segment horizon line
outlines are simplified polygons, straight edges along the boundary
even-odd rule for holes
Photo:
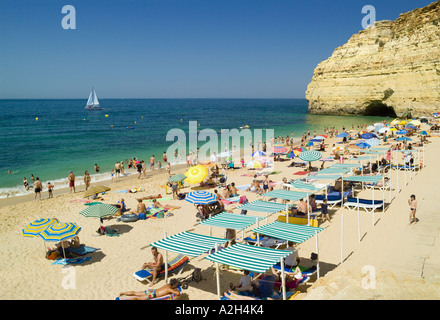
[[[99,98],[100,101],[105,100],[203,100],[225,100],[229,99],[240,100],[251,100],[249,99],[258,100],[286,100],[290,99],[301,100],[307,100],[305,97],[301,98],[294,97],[274,98],[236,98],[232,97],[224,98],[127,98],[123,97],[121,98]],[[87,98],[0,98],[0,101],[5,100],[87,100]]]

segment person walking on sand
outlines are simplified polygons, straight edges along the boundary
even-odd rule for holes
[[[411,195],[409,201],[408,199],[408,203],[410,206],[410,212],[409,221],[409,225],[414,224],[412,223],[416,224],[417,222],[416,216],[415,216],[417,208],[417,202],[416,197],[415,195]]]
[[[41,181],[40,183],[39,177],[37,177],[34,183],[35,201],[37,197],[38,194],[40,200],[41,200],[41,196],[42,186],[43,188]]]
[[[68,176],[70,191],[71,194],[72,192],[72,188],[74,193],[76,192],[75,185],[75,174],[74,176],[73,171],[69,171],[69,176]]]
[[[89,173],[87,172],[89,171],[85,171],[84,177],[84,181],[86,189],[86,192],[90,186],[91,178]]]
[[[156,161],[154,155],[152,155],[149,161],[150,166],[150,170],[153,171],[154,171],[154,165]]]

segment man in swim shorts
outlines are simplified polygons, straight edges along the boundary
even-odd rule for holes
[[[72,188],[75,194],[76,191],[75,188],[75,176],[71,170],[69,173],[68,179],[69,181],[70,193],[72,193]]]
[[[37,197],[38,194],[39,196],[40,201],[41,199],[42,184],[39,180],[39,177],[37,177],[34,183],[35,201]]]
[[[157,275],[164,267],[164,263],[162,254],[159,253],[156,247],[152,247],[151,251],[153,255],[154,259],[154,262],[150,262],[142,264],[142,269],[153,269],[152,274],[153,277],[151,282],[150,287],[154,285]]]
[[[178,289],[179,281],[176,279],[171,279],[169,284],[165,284],[165,285],[158,289],[148,289],[144,291],[137,292],[133,291],[123,292],[118,296],[127,296],[119,300],[148,300],[165,296],[169,294],[173,294],[179,297],[180,293]]]

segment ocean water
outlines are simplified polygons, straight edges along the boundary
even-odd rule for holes
[[[116,162],[135,157],[147,161],[153,154],[157,160],[162,160],[162,155],[173,142],[166,141],[167,132],[175,127],[188,133],[189,121],[197,121],[199,130],[210,128],[218,132],[222,129],[238,129],[245,125],[255,128],[275,130],[275,136],[284,136],[292,134],[299,139],[306,130],[322,132],[325,126],[336,127],[340,130],[344,124],[348,129],[353,125],[376,122],[384,119],[379,117],[309,115],[307,111],[307,101],[302,99],[130,99],[100,100],[103,111],[84,111],[86,99],[80,100],[0,100],[0,197],[26,194],[22,181],[25,176],[31,185],[30,174],[40,178],[44,186],[48,181],[55,183],[56,187],[66,187],[68,173],[72,169],[80,182],[86,169],[92,176],[92,182],[110,178],[110,172]],[[96,175],[93,169],[96,162],[102,170]],[[169,155],[172,163],[181,161]]]

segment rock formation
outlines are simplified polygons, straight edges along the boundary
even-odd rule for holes
[[[409,109],[414,114],[428,114],[440,110],[440,0],[423,8],[414,10],[400,15],[396,21],[380,21],[352,36],[348,42],[335,50],[329,59],[320,63],[315,70],[313,78],[306,91],[306,98],[309,102],[309,112],[316,114],[350,114],[373,115],[395,115],[402,116]]]

